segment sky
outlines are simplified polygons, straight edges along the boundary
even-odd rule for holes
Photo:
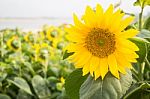
[[[98,3],[100,3],[103,7],[105,10],[109,5],[110,3],[114,4],[118,2],[120,0],[0,0],[0,16],[1,18],[10,17],[61,17],[68,18],[72,17],[73,12],[74,13],[76,13],[81,16],[84,11],[86,6],[89,5],[93,7]],[[135,7],[134,8],[133,3],[135,0],[122,0],[122,3],[120,7],[121,8],[126,12],[129,13],[139,13],[140,9],[139,7]],[[145,16],[149,11],[150,14],[150,7],[146,7],[144,11]]]

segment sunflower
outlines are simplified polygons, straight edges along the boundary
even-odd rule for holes
[[[32,32],[28,32],[30,33],[26,34],[24,38],[26,42],[29,42],[27,43],[32,44],[34,41],[34,37]]]
[[[20,46],[19,42],[20,42],[17,36],[14,36],[8,40],[7,43],[8,48],[9,48],[14,51],[19,51],[21,49]]]
[[[44,43],[40,44],[35,44],[34,43],[33,48],[35,52],[35,56],[34,54],[35,57],[35,61],[36,60],[41,62],[46,61],[47,58],[49,58],[51,48],[47,43]]]
[[[53,39],[63,36],[61,35],[62,33],[61,29],[58,28],[53,26],[49,26],[51,27],[47,27],[45,31],[46,31],[46,36],[48,39],[48,40],[52,41]]]
[[[67,37],[70,42],[70,43],[66,49],[70,52],[74,52],[74,54],[68,58],[75,63],[75,67],[78,68],[82,68],[83,74],[84,75],[88,74],[89,73],[96,79],[100,77],[103,79],[108,72],[110,71],[112,75],[119,79],[119,73],[126,74],[126,70],[127,68],[131,69],[132,67],[131,63],[137,62],[136,59],[138,56],[135,51],[138,51],[139,49],[135,44],[128,39],[134,37],[138,32],[138,31],[134,29],[130,29],[126,30],[124,29],[133,21],[134,17],[132,16],[124,17],[124,12],[123,14],[119,8],[117,11],[113,11],[114,9],[113,5],[110,5],[106,11],[103,11],[101,5],[97,4],[95,12],[91,7],[87,6],[85,12],[85,13],[82,18],[82,21],[78,19],[78,18],[75,14],[73,15],[74,19],[74,24],[76,25],[70,25],[66,30],[68,33]]]

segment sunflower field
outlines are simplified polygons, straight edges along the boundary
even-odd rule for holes
[[[63,50],[64,46],[68,43],[65,36],[66,32],[64,30],[65,25],[62,25],[57,27],[51,26],[43,26],[42,30],[36,33],[31,32],[31,31],[26,33],[18,29],[13,30],[11,29],[0,30],[1,36],[1,43],[0,50],[1,48],[0,56],[1,54],[0,63],[1,64],[0,71],[0,99],[50,99],[48,98],[55,99],[62,99],[62,97],[66,97],[65,94],[64,87],[65,79],[72,71],[74,69],[72,64],[65,60],[63,60],[62,53],[63,55]]]
[[[33,31],[25,32],[17,28],[15,29],[6,29],[0,30],[0,95],[0,99],[150,99],[150,15],[146,16],[143,16],[144,8],[150,5],[150,0],[137,0],[134,4],[134,6],[139,6],[141,10],[138,16],[125,12],[118,7],[118,5],[110,5],[105,11],[100,4],[95,5],[95,8],[87,6],[84,14],[80,17],[73,13],[73,18],[74,24],[63,24],[59,26],[48,25],[44,25],[41,30],[34,32]]]

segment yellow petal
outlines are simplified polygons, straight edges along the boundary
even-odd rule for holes
[[[112,54],[108,56],[108,60],[109,68],[110,72],[116,77],[119,78],[118,67],[117,66],[117,62],[114,54]]]
[[[95,80],[101,76],[101,74],[100,69],[101,69],[99,64],[96,68],[94,72],[95,76]],[[100,59],[98,62],[98,64],[100,63]]]
[[[65,47],[65,50],[68,50],[68,52],[75,52],[84,47],[82,46],[84,45],[80,44],[71,43],[69,44]]]
[[[128,30],[127,30],[123,32],[122,32],[118,35],[123,38],[131,38],[135,36],[139,33],[139,31],[134,29],[130,29]]]
[[[116,52],[115,54],[117,61],[121,64],[123,65],[121,66],[124,66],[130,69],[132,66],[128,59],[125,59],[127,58],[123,56],[125,55],[119,52]]]
[[[100,4],[97,4],[96,8],[96,12],[97,16],[101,16],[103,13],[103,9]]]
[[[120,12],[122,11],[120,9],[116,11],[113,15],[112,19],[111,19],[109,28],[112,33],[116,34],[120,33],[120,30],[117,28],[121,26],[119,25],[122,23],[120,23],[124,15],[125,14]],[[115,23],[115,24],[114,25],[114,23]]]
[[[114,9],[112,4],[111,4],[104,14],[104,15],[103,19],[104,17],[103,22],[103,28],[106,28],[110,23],[109,22],[113,14],[113,9]]]
[[[133,51],[129,49],[120,47],[121,48],[117,48],[116,50],[121,53],[123,54],[121,55],[129,55],[126,57],[139,58],[138,54],[137,54]]]
[[[80,21],[76,15],[77,14],[73,14],[74,23],[77,27],[82,28],[86,28],[86,26]]]
[[[90,6],[87,6],[86,9],[84,17],[83,15],[83,20],[84,20],[87,25],[88,23],[88,26],[93,27],[95,27],[97,22],[95,21],[98,21],[93,19],[96,19],[96,14]]]
[[[122,74],[126,74],[126,68],[123,63],[122,65],[120,62],[120,61],[117,60],[118,69]]]
[[[121,25],[119,29],[121,31],[125,29],[134,19],[133,15],[132,17],[131,15],[130,17],[126,18],[125,19],[121,21]]]
[[[108,8],[104,14],[105,15],[108,17],[111,17],[109,16],[113,14],[113,10],[114,10],[112,3]]]
[[[100,70],[102,79],[104,79],[104,78],[108,71],[108,65],[107,58],[101,58],[100,61]]]
[[[84,76],[89,73],[90,69],[90,62],[88,62],[88,63],[84,65],[83,70],[82,68],[83,74],[82,75]]]
[[[99,58],[95,56],[92,56],[91,60],[90,61],[90,73],[93,77],[93,71],[97,70],[96,69],[99,65]]]
[[[100,28],[102,25],[102,23],[101,23],[103,19],[103,9],[100,4],[97,4],[96,9],[97,22],[97,24]]]
[[[120,23],[121,25],[119,18],[117,16],[118,19],[116,21],[112,22],[112,25],[110,27],[110,31],[115,34],[117,34],[121,31],[117,28],[120,27]],[[122,15],[123,17],[123,14]],[[121,16],[120,15],[120,17],[121,17]],[[114,18],[114,20],[115,20],[115,19]],[[115,23],[115,24],[114,25],[114,23]]]
[[[117,43],[116,46],[118,46],[119,48],[124,47],[133,50],[133,51],[139,51],[139,49],[136,44],[126,39],[118,38],[116,43]],[[120,47],[119,46],[120,46]]]
[[[78,68],[82,67],[91,59],[92,55],[92,54],[87,51],[82,52],[84,51],[79,52],[81,53],[76,54],[75,58],[74,59],[75,63],[75,67]]]

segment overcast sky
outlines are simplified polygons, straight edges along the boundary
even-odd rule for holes
[[[81,15],[85,9],[86,5],[91,5],[89,6],[95,7],[96,4],[99,3],[106,9],[110,3],[116,4],[115,3],[120,0],[0,0],[0,17],[71,17],[73,12],[78,13],[76,14]],[[126,12],[138,13],[140,11],[139,7],[133,7],[133,2],[136,0],[122,0],[122,3],[120,7]],[[149,11],[150,13],[150,7],[148,7],[144,10],[144,14],[147,14]]]

